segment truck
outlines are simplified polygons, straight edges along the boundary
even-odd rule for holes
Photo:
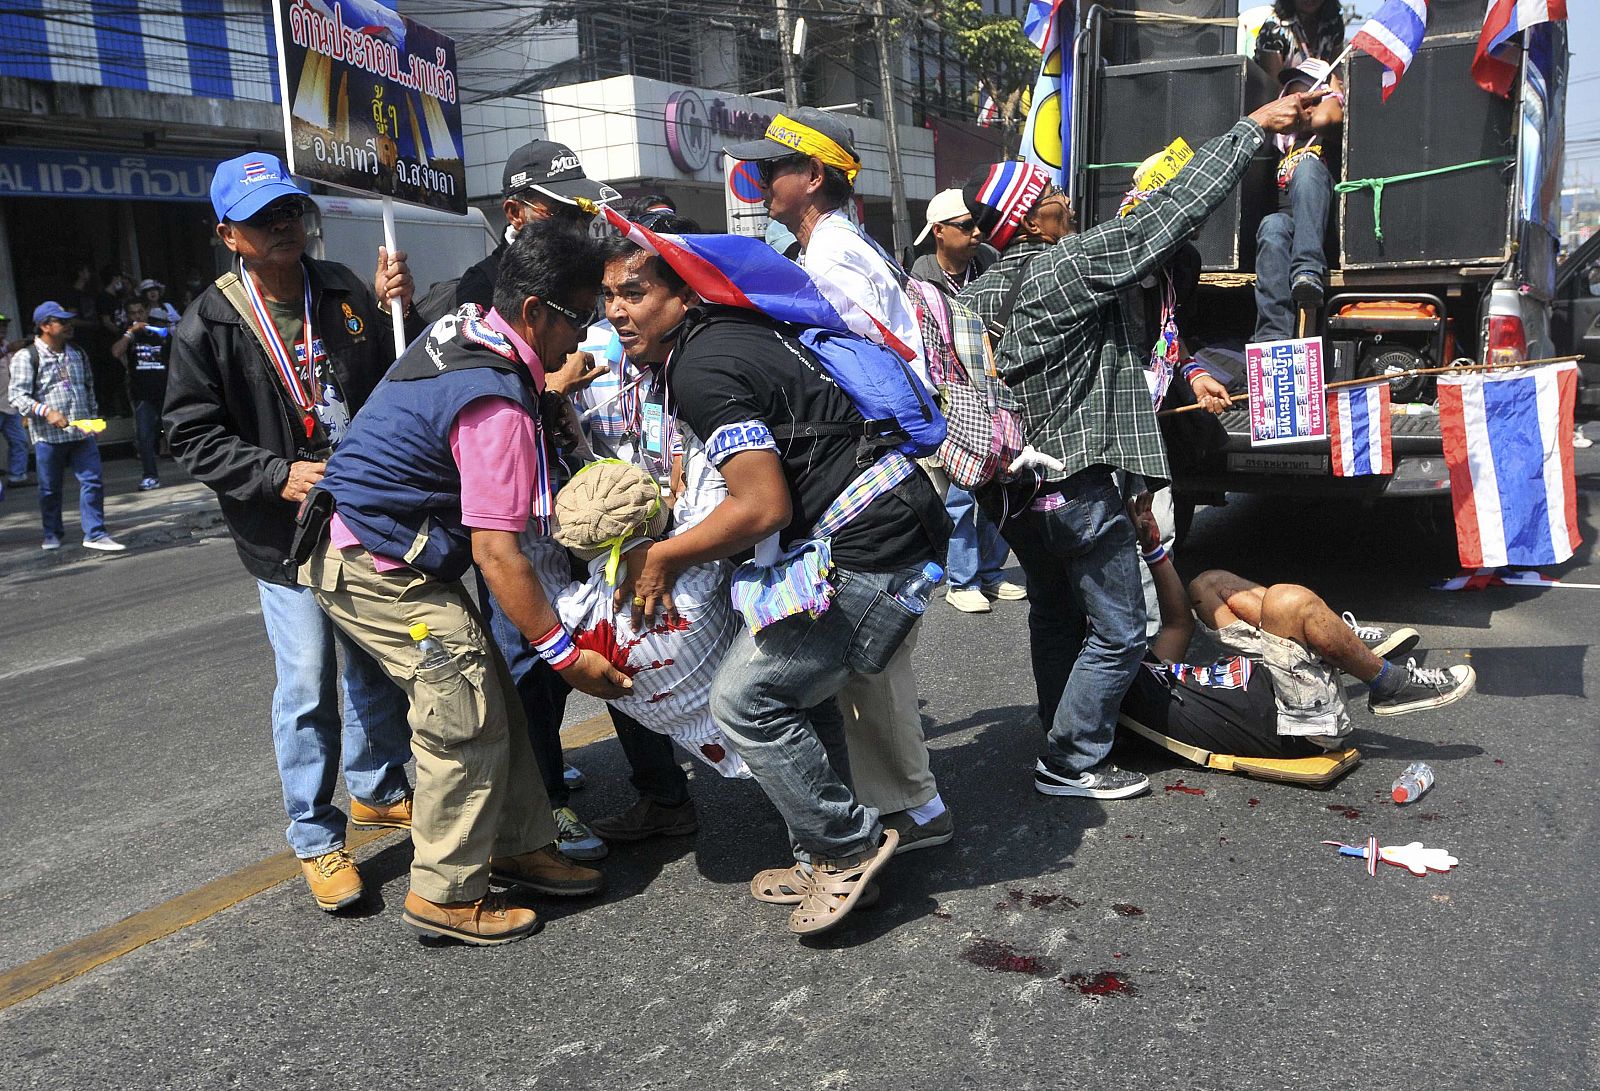
[[[1528,31],[1521,70],[1508,99],[1483,91],[1470,77],[1476,32],[1430,34],[1387,102],[1382,97],[1380,64],[1358,51],[1341,68],[1347,111],[1333,173],[1338,186],[1325,249],[1330,260],[1322,308],[1304,315],[1306,335],[1324,337],[1324,381],[1374,376],[1467,361],[1504,363],[1557,355],[1580,329],[1592,359],[1600,360],[1595,238],[1586,243],[1587,266],[1558,270],[1558,225],[1567,71],[1566,25],[1547,22]],[[1252,59],[1241,55],[1162,59],[1127,65],[1107,64],[1097,43],[1114,14],[1091,8],[1079,68],[1083,88],[1074,109],[1079,155],[1073,184],[1085,227],[1113,215],[1138,163],[1179,135],[1196,146],[1281,92]],[[1200,504],[1224,504],[1229,492],[1376,499],[1448,497],[1450,488],[1431,378],[1411,376],[1391,382],[1394,474],[1334,478],[1326,439],[1253,448],[1245,402],[1222,415],[1214,443],[1173,461],[1173,499],[1180,536]],[[1276,205],[1276,149],[1259,152],[1236,193],[1196,235],[1203,272],[1182,333],[1198,359],[1237,393],[1244,390],[1243,350],[1255,323],[1253,264],[1256,226]],[[1585,405],[1600,404],[1599,362],[1579,394]]]

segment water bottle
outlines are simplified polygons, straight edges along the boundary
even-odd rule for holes
[[[944,577],[944,570],[938,563],[930,561],[923,568],[921,572],[907,580],[896,592],[895,597],[907,610],[919,615],[924,612],[934,590]]]
[[[438,639],[432,636],[427,623],[417,622],[409,627],[409,634],[423,656],[418,669],[423,670],[447,665],[452,662],[452,658]]]
[[[1398,805],[1414,801],[1432,787],[1436,777],[1430,766],[1423,762],[1411,762],[1394,782],[1391,791],[1392,798]]]

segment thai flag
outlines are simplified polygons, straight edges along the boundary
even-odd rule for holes
[[[1392,474],[1394,470],[1391,435],[1390,412],[1391,397],[1388,383],[1380,382],[1363,386],[1328,391],[1328,416],[1333,475],[1343,477]]]
[[[255,182],[268,177],[269,173],[267,166],[263,161],[253,161],[244,164],[242,168],[243,175],[245,182]]]
[[[1441,376],[1438,381],[1438,401],[1446,462],[1450,475],[1460,560],[1463,568],[1548,565],[1568,561],[1581,541],[1577,518],[1573,455],[1574,409],[1578,379],[1577,365],[1570,363],[1525,371]]]
[[[1490,0],[1471,69],[1474,80],[1487,91],[1507,97],[1518,73],[1517,52],[1509,40],[1521,31],[1540,23],[1567,19],[1566,0]]]
[[[761,238],[726,234],[658,234],[606,207],[601,206],[611,225],[645,250],[661,256],[701,298],[710,303],[758,311],[778,321],[846,333],[872,329],[880,335],[874,338],[910,362],[918,355],[871,312],[837,290],[813,280],[804,268],[779,254]]]
[[[1409,66],[1425,35],[1428,11],[1427,0],[1386,0],[1376,13],[1360,28],[1351,41],[1351,48],[1358,49],[1372,56],[1388,69],[1382,79],[1382,99],[1386,101]]]
[[[1062,0],[1031,0],[1023,19],[1023,30],[1025,35],[1032,44],[1046,53],[1052,39],[1056,20],[1055,16]]]

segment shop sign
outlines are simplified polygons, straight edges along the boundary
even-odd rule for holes
[[[211,160],[184,157],[74,151],[0,146],[0,197],[40,197],[168,201],[204,201],[209,199],[209,188],[215,165]]]
[[[706,168],[724,143],[734,140],[747,140],[762,137],[775,115],[731,106],[722,98],[713,98],[709,103],[695,90],[685,89],[673,93],[667,100],[663,121],[665,140],[672,161],[681,170],[694,174]]]

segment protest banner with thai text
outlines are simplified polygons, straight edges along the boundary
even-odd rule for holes
[[[1327,437],[1327,422],[1323,367],[1323,345],[1320,337],[1247,344],[1246,370],[1249,398],[1252,447]]]

